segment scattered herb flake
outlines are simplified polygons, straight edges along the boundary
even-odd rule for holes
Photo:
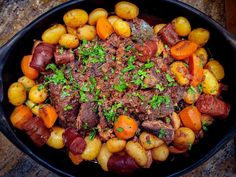
[[[165,75],[167,80],[169,83],[174,82],[176,81],[168,74]]]
[[[162,96],[154,95],[150,101],[149,102],[152,108],[155,109],[160,106],[160,105],[164,103],[164,104],[168,105],[169,104],[171,100],[169,96]]]
[[[196,87],[195,89],[193,86],[190,86],[187,91],[189,94],[193,94],[197,93]]]
[[[72,110],[74,108],[70,105],[65,106],[64,109],[63,107],[64,111]]]
[[[165,132],[163,128],[162,127],[159,131],[158,136],[159,138],[163,138],[165,136]]]
[[[131,51],[129,50],[133,47],[130,45],[128,45],[125,49],[126,52]]]
[[[89,134],[89,139],[92,140],[95,138],[98,132],[98,128],[96,127],[92,128],[92,129]]]
[[[121,127],[117,127],[116,130],[116,131],[120,133],[124,131],[125,130]]]
[[[160,84],[156,84],[155,88],[159,90],[160,91],[166,90],[165,89],[165,87]]]

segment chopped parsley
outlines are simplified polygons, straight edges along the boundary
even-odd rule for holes
[[[87,130],[89,127],[87,122],[83,124],[82,127],[84,130]]]
[[[160,91],[166,90],[165,89],[165,87],[160,84],[156,84],[155,88],[159,90]]]
[[[90,82],[90,92],[94,92],[95,89],[97,84],[95,77],[91,77],[89,78]]]
[[[48,77],[49,81],[49,82],[53,82],[55,85],[60,84],[64,84],[68,81],[67,80],[65,77],[63,70],[64,70],[63,66],[62,69],[58,69],[56,65],[53,63],[49,64],[48,64],[46,68],[46,70],[50,69],[55,73],[50,77]]]
[[[137,97],[141,100],[144,101],[144,96],[137,92],[135,92],[131,94],[133,95],[131,96],[136,96]]]
[[[79,91],[80,97],[80,101],[83,102],[88,102],[89,101],[87,97],[86,92],[90,91],[89,90],[88,85],[88,83],[85,83],[82,87],[81,86]]]
[[[147,144],[151,144],[151,140],[149,139],[146,140]]]
[[[40,91],[44,89],[45,87],[45,85],[44,84],[40,84],[37,89],[39,90],[37,91]]]
[[[154,65],[154,63],[153,62],[149,62],[149,61],[143,65],[143,69],[149,69],[153,67]]]
[[[60,55],[62,55],[64,53],[64,49],[62,45],[59,50]]]
[[[63,98],[71,95],[68,93],[68,92],[70,88],[70,86],[68,85],[66,85],[62,87],[62,91],[61,96]]]
[[[123,92],[124,91],[128,88],[123,76],[120,76],[120,80],[119,84],[116,84],[113,86],[115,90],[119,92]]]
[[[204,131],[208,131],[207,124],[207,123],[204,119],[202,122],[202,128]]]
[[[168,117],[165,118],[166,123],[170,123],[171,121],[172,120]]]
[[[95,138],[98,132],[98,128],[96,127],[92,128],[92,129],[89,134],[89,139],[92,140]]]
[[[158,138],[163,138],[165,136],[165,132],[163,128],[162,127],[159,131],[158,136]]]
[[[169,104],[171,100],[169,96],[162,96],[154,95],[150,101],[149,102],[152,108],[155,109],[161,105],[161,104],[165,104],[168,105]]]
[[[105,80],[103,81],[108,81],[108,76],[105,72],[103,79]]]
[[[125,130],[121,127],[117,127],[116,130],[116,131],[120,133],[124,131]]]
[[[121,71],[124,73],[130,71],[136,68],[134,64],[133,66],[133,62],[135,61],[135,57],[133,56],[131,56],[128,61],[128,66]]]
[[[74,108],[70,105],[65,106],[64,109],[63,107],[64,111],[72,110]]]
[[[160,70],[158,69],[154,70],[157,72],[155,73],[160,73]]]
[[[201,93],[203,89],[201,84],[199,84],[198,87],[199,92]]]
[[[130,51],[132,47],[131,45],[128,45],[125,49],[126,52]]]
[[[165,74],[166,78],[169,83],[174,82],[176,81],[168,74]]]
[[[117,109],[121,108],[122,107],[122,103],[120,102],[121,103],[116,103],[111,106],[113,107],[111,107],[106,110],[105,109],[103,113],[105,117],[108,122],[110,121],[114,122],[116,120],[117,114]]]
[[[196,87],[195,89],[193,86],[190,86],[187,91],[189,94],[193,94],[197,93]]]

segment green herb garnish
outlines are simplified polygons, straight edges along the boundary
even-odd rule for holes
[[[124,76],[120,76],[120,80],[119,84],[116,84],[113,86],[115,90],[119,92],[123,92],[124,91],[128,88],[126,83],[123,77]]]
[[[64,109],[63,107],[64,111],[72,110],[74,108],[70,105],[65,106]]]
[[[160,91],[166,90],[165,89],[165,87],[160,84],[156,84],[155,88],[159,90]]]
[[[96,127],[92,128],[92,129],[89,134],[89,139],[92,140],[95,138],[98,132],[98,128]]]
[[[121,127],[117,127],[116,130],[116,131],[120,133],[124,131],[125,130]]]
[[[149,102],[152,108],[155,109],[160,106],[160,105],[164,103],[164,104],[168,105],[169,104],[171,100],[169,96],[162,96],[154,95],[150,101]]]
[[[159,131],[158,136],[159,138],[163,138],[165,136],[165,132],[163,128],[162,127]]]
[[[121,103],[116,103],[111,106],[113,107],[111,107],[106,110],[105,109],[103,113],[105,117],[108,122],[110,121],[114,122],[116,120],[117,116],[117,109],[121,108],[122,107],[122,103],[120,102]]]
[[[190,94],[194,94],[198,92],[197,91],[193,86],[191,86],[189,87],[187,92]]]

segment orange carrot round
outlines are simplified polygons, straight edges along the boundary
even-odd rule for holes
[[[103,17],[101,18],[99,18],[96,25],[96,30],[99,37],[104,40],[110,36],[113,32],[113,28],[111,24],[110,23],[107,18]]]
[[[35,69],[31,67],[30,68],[30,64],[32,57],[32,55],[26,55],[28,56],[24,56],[21,62],[21,68],[24,75],[33,80],[37,78],[39,76],[39,72]]]
[[[181,120],[184,125],[185,126],[193,130],[194,131],[199,131],[201,128],[201,114],[198,110],[197,107],[193,106],[188,106],[186,107],[179,113]]]
[[[195,54],[192,54],[190,58],[189,59],[189,67],[190,73],[192,76],[192,80],[191,78],[190,84],[195,87],[202,81],[203,77],[203,67],[201,59]]]
[[[177,44],[172,47],[171,48],[171,56],[177,60],[183,60],[189,57],[190,56],[197,50],[198,46],[198,45],[193,42],[185,40],[178,42]]]
[[[31,119],[33,115],[31,111],[28,107],[24,105],[22,105],[15,107],[15,108],[10,117],[11,122],[15,128],[22,129],[22,125],[30,119]]]
[[[39,109],[39,117],[43,119],[41,120],[43,120],[45,125],[47,128],[51,128],[54,124],[58,116],[54,107],[53,107],[49,104],[45,104],[47,105],[41,106],[43,107]]]
[[[134,119],[124,115],[120,115],[118,118],[118,119],[114,124],[114,125],[113,129],[117,137],[121,139],[128,139],[134,136],[136,132],[138,127],[137,123]]]

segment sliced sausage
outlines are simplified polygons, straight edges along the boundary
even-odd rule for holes
[[[173,25],[170,23],[168,24],[161,29],[158,34],[160,36],[164,43],[171,47],[172,46],[176,44],[176,43],[180,41],[180,39],[178,35],[174,29]]]
[[[139,43],[136,44],[135,47],[138,52],[138,53],[137,57],[140,62],[145,62],[156,54],[157,50],[157,43],[154,41],[149,40],[151,41],[147,41],[144,43],[143,44]]]

